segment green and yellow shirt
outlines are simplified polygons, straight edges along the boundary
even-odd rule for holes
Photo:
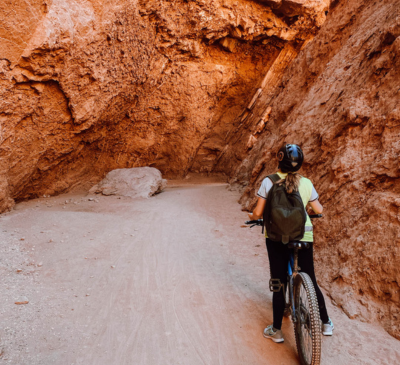
[[[319,196],[312,183],[308,178],[302,177],[300,181],[299,190],[300,195],[303,201],[304,207],[310,202],[317,200]],[[268,177],[263,180],[257,195],[257,196],[267,200],[268,191],[269,192],[273,185],[271,180]],[[306,231],[303,238],[301,241],[313,242],[313,231]],[[312,227],[312,222],[308,215],[307,216],[306,222],[305,226]],[[281,179],[285,179],[288,173],[277,172]],[[265,231],[265,237],[267,237],[267,233]]]

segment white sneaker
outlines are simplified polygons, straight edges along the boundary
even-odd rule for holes
[[[322,334],[326,336],[332,336],[333,334],[334,327],[333,323],[330,318],[329,319],[328,323],[322,324]]]
[[[275,330],[273,327],[273,325],[271,325],[264,329],[264,330],[263,334],[265,338],[269,338],[275,342],[278,343],[284,342],[284,339],[281,330]]]

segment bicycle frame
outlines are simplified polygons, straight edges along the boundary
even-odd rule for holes
[[[294,247],[294,251],[291,255],[288,264],[288,276],[289,298],[289,304],[292,316],[292,321],[295,322],[297,321],[297,317],[295,314],[295,307],[293,289],[293,282],[296,275],[297,275],[300,268],[298,266],[298,249]]]

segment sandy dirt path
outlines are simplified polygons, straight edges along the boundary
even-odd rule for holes
[[[69,195],[34,200],[17,205],[14,211],[0,217],[1,329],[2,363],[23,365],[71,364],[116,365],[160,365],[164,364],[207,365],[298,364],[291,322],[285,318],[283,328],[285,343],[279,345],[262,337],[262,329],[272,321],[271,295],[268,290],[269,270],[264,241],[258,228],[252,230],[240,227],[246,216],[237,204],[238,194],[229,190],[222,184],[184,185],[176,184],[158,196],[145,200],[133,200],[128,198]],[[327,299],[330,314],[336,326],[333,338],[323,338],[322,364],[400,364],[400,343],[377,326],[349,319]],[[30,301],[24,305],[13,304],[24,296]]]

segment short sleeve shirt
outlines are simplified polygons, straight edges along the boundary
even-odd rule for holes
[[[319,196],[315,188],[312,183],[309,179],[303,177],[300,183],[300,187],[299,191],[303,201],[306,200],[306,195],[303,199],[302,190],[302,186],[304,183],[308,185],[309,189],[306,189],[311,193],[309,199],[306,204],[313,201],[318,200]],[[268,192],[269,192],[273,185],[272,181],[268,178],[265,178],[262,182],[262,183],[257,193],[257,196],[262,198],[267,199]],[[278,173],[278,175],[282,178],[284,178],[288,175],[283,173]],[[307,182],[302,180],[308,180]],[[304,194],[307,191],[303,191]]]
[[[304,177],[302,177],[300,181],[299,190],[300,195],[302,199],[304,207],[310,202],[317,200],[319,197],[317,192],[315,188],[310,180]],[[268,177],[263,180],[261,185],[257,193],[257,196],[264,199],[267,199],[268,193],[273,185],[271,180]],[[301,241],[313,242],[313,231],[306,231]],[[306,226],[312,226],[311,220],[307,214]],[[283,179],[285,179],[287,175],[286,173],[276,172]]]

